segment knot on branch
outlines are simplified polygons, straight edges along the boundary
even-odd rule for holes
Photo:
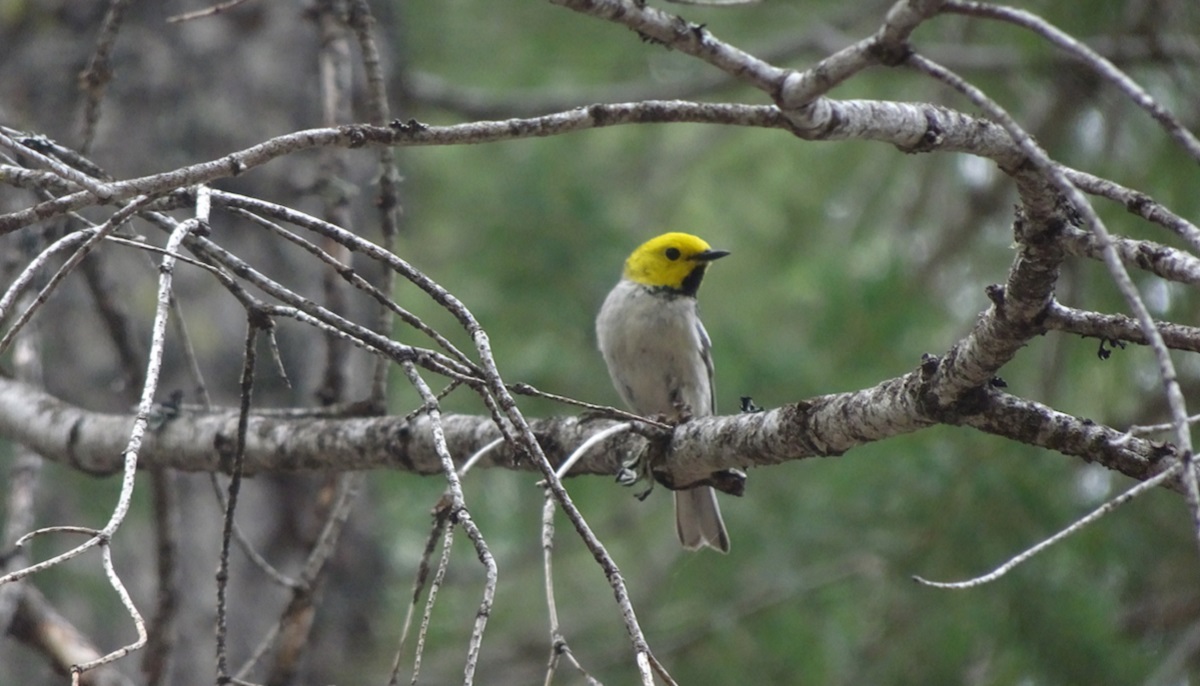
[[[1018,216],[1013,225],[1014,240],[1021,245],[1037,248],[1046,248],[1057,244],[1068,223],[1072,223],[1069,216],[1070,207],[1063,207],[1065,215],[1056,214],[1041,221],[1029,221],[1023,216]]]
[[[957,364],[958,350],[950,350],[945,359],[926,353],[922,357],[916,394],[918,411],[926,419],[933,422],[953,425],[961,423],[963,418],[972,416],[982,413],[990,401],[992,388],[1005,386],[1005,382],[997,376],[990,377],[985,384],[963,390],[955,397],[944,399],[938,391],[940,381],[939,372],[947,365],[952,368]]]
[[[357,125],[344,125],[339,128],[339,133],[347,139],[350,148],[359,148],[367,144],[368,138],[362,127]]]
[[[923,112],[926,122],[926,128],[918,141],[914,144],[906,146],[896,146],[903,152],[909,154],[916,154],[930,152],[940,148],[945,139],[944,127],[939,119],[935,108],[925,108]]]
[[[265,308],[258,305],[250,305],[246,310],[248,325],[255,329],[268,332],[274,328],[274,320],[270,313]]]
[[[921,358],[920,375],[922,381],[927,381],[932,379],[938,370],[941,361],[939,356],[929,353],[924,353]]]
[[[794,72],[785,79],[784,84],[775,100],[790,133],[803,140],[824,140],[845,123],[839,113],[825,99],[809,95],[810,92],[819,92],[819,86],[809,82],[810,75]]]
[[[833,443],[825,438],[829,433],[823,428],[817,415],[821,413],[823,403],[802,400],[776,409],[772,411],[780,414],[779,425],[786,428],[783,440],[787,445],[799,445],[803,454],[825,457],[836,457],[845,453],[845,448],[835,447]]]
[[[413,118],[411,118],[406,121],[402,121],[398,119],[391,120],[388,125],[392,130],[402,134],[411,134],[423,132],[428,130],[429,126]]]
[[[996,308],[998,312],[1002,310],[1005,304],[1006,290],[1004,286],[1000,284],[989,284],[985,289],[985,294]]]
[[[1137,245],[1134,255],[1134,262],[1140,269],[1152,271],[1155,266],[1165,261],[1173,259],[1175,255],[1174,251],[1164,245],[1145,243]]]
[[[985,412],[990,404],[991,396],[990,388],[986,386],[980,386],[965,391],[954,401],[947,405],[933,409],[932,417],[942,423],[953,425],[960,425],[966,417],[976,416]],[[989,386],[993,383],[989,379]]]
[[[894,67],[903,64],[913,52],[912,47],[905,41],[899,42],[877,38],[867,46],[867,53],[881,65]]]

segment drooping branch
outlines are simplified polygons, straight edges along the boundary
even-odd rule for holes
[[[551,136],[618,125],[673,123],[700,123],[782,129],[809,140],[869,140],[889,143],[907,152],[967,152],[996,161],[1004,169],[1018,165],[1023,156],[1003,129],[991,123],[944,107],[922,103],[825,99],[801,121],[773,106],[698,103],[683,101],[649,101],[615,104],[598,104],[534,118],[476,122],[447,126],[431,126],[416,122],[393,122],[392,126],[349,125],[300,131],[279,136],[221,158],[154,175],[105,183],[87,179],[88,190],[79,190],[0,216],[0,235],[86,207],[118,201],[139,195],[158,196],[198,184],[236,176],[273,160],[306,150],[333,147],[355,148],[367,145],[412,146],[468,145]],[[38,177],[16,167],[0,167],[0,181],[34,183]],[[31,151],[51,146],[49,142],[28,135],[13,140]]]

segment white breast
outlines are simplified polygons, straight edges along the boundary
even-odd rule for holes
[[[625,403],[638,414],[676,416],[685,408],[695,417],[714,413],[712,396],[710,343],[697,314],[695,297],[658,295],[646,287],[624,279],[608,294],[597,319],[598,343],[615,386]]]

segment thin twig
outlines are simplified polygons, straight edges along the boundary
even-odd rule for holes
[[[163,261],[160,271],[156,313],[152,328],[151,345],[145,378],[137,413],[124,454],[124,470],[120,495],[108,523],[85,543],[46,561],[0,578],[0,584],[22,577],[74,557],[94,546],[101,546],[103,565],[110,584],[117,593],[135,625],[139,636],[135,642],[94,660],[72,667],[72,683],[77,684],[83,672],[111,662],[143,647],[147,639],[145,624],[114,568],[111,557],[111,540],[127,514],[131,505],[141,441],[147,428],[160,373],[164,347],[168,308],[173,283],[174,259],[168,255]],[[169,252],[176,252],[188,234],[207,222],[209,210],[206,194],[200,193],[196,208],[196,218],[185,221],[171,235],[167,245]]]
[[[395,361],[414,361],[431,371],[451,377],[459,376],[470,380],[473,369],[436,351],[405,345],[371,330],[316,304],[263,274],[248,263],[212,241],[197,238],[189,246],[193,251],[225,266],[230,270],[276,299],[359,340],[389,356]],[[351,234],[344,234],[345,241],[354,242],[361,240]],[[342,231],[336,227],[328,225],[331,230]],[[399,264],[404,262],[392,256]],[[373,245],[364,241],[360,242],[366,245]]]
[[[274,622],[239,669],[231,678],[235,682],[240,679],[245,679],[251,671],[275,644],[279,636],[280,628],[280,623]]]
[[[246,0],[227,0],[223,2],[202,9],[170,16],[166,20],[167,23],[175,23],[213,16],[226,12],[248,1]]]
[[[130,0],[110,0],[95,46],[87,66],[79,75],[79,84],[84,93],[81,152],[86,155],[94,141],[96,128],[100,117],[100,106],[107,86],[112,77],[111,55]]]
[[[96,230],[89,229],[64,236],[42,250],[26,263],[25,267],[9,285],[4,294],[0,299],[0,320],[5,319],[19,298],[28,289],[44,267],[54,255],[69,250],[75,250],[79,244],[83,243],[94,237]],[[26,310],[32,309],[27,305]]]
[[[147,252],[163,255],[167,254],[166,249],[138,240],[133,240],[120,236],[109,235],[104,237],[107,242]],[[182,253],[172,253],[172,257],[176,260],[209,272],[215,275],[220,274],[220,270],[212,265]]]
[[[78,686],[80,678],[83,673],[119,659],[143,647],[147,642],[148,638],[145,623],[128,592],[116,571],[112,561],[111,546],[106,542],[100,545],[103,567],[110,584],[117,594],[123,606],[134,622],[138,637],[134,642],[93,660],[75,665],[71,669],[73,686]]]
[[[129,304],[115,291],[106,269],[106,261],[97,258],[99,254],[93,254],[93,259],[84,259],[81,264],[81,271],[96,310],[119,361],[119,366],[124,377],[122,389],[129,398],[121,398],[131,404],[136,401],[136,390],[142,387],[141,366],[142,353],[136,337],[136,330],[129,313]],[[172,321],[179,322],[180,318],[177,312],[172,315]],[[153,264],[153,259],[147,256],[146,265]],[[109,242],[117,238],[109,235]]]
[[[348,265],[314,243],[250,211],[237,206],[229,206],[229,211],[262,227],[301,248],[327,265],[338,275],[350,284],[368,294],[380,304],[384,309],[397,315],[406,323],[429,337],[450,354],[465,364],[471,364],[470,359],[449,341],[445,336],[397,303],[388,295],[390,291],[377,288],[357,273]],[[282,210],[287,208],[239,195],[241,201],[255,204],[265,209],[269,207]],[[376,327],[383,336],[389,334],[389,329]],[[219,196],[215,199],[219,202],[225,197]],[[390,269],[388,274],[395,274]]]
[[[154,404],[162,363],[167,315],[173,280],[174,258],[169,254],[163,260],[160,273],[156,312],[152,328],[145,381],[128,442],[122,454],[124,466],[121,491],[108,523],[85,543],[46,560],[0,577],[0,585],[34,574],[76,557],[92,547],[107,543],[123,521],[131,505],[138,461],[138,455]],[[168,241],[168,252],[174,254],[187,235],[200,226],[200,220],[188,220],[180,224]],[[203,216],[199,202],[196,213],[207,221],[207,202],[203,206]],[[146,200],[141,198],[123,208],[131,211]],[[22,539],[40,533],[36,530]],[[113,223],[114,214],[106,225]]]
[[[233,528],[240,490],[245,453],[245,448],[252,397],[258,333],[263,327],[258,315],[252,313],[248,318],[247,332],[244,343],[238,421],[231,474],[223,520],[223,528],[217,574],[216,623],[216,663],[218,684],[229,679],[228,660],[226,648],[227,638],[227,604],[229,573],[229,555],[233,533]]]
[[[561,631],[554,590],[553,557],[554,521],[555,499],[548,487],[545,491],[542,518],[542,534],[543,564],[545,591],[548,613],[550,640],[550,654],[544,683],[548,686],[552,680],[560,656],[570,653],[569,645]],[[614,425],[591,436],[573,451],[554,473],[561,480],[578,461],[592,448],[612,436],[632,429],[632,423]],[[590,682],[592,678],[572,656],[571,661]]]
[[[362,65],[366,76],[369,122],[381,126],[385,125],[390,118],[383,62],[374,35],[376,23],[367,0],[351,0],[347,23],[354,29],[360,49]],[[397,168],[395,151],[389,147],[383,147],[378,152],[379,182],[379,194],[375,204],[378,209],[383,249],[394,253],[398,235],[401,210],[399,199],[400,174]],[[385,407],[388,373],[391,366],[384,358],[377,358],[372,376],[371,399],[380,407]],[[393,310],[386,305],[378,310],[375,326],[376,331],[385,334],[392,330]],[[383,268],[378,289],[387,295],[393,293],[396,279],[395,271]]]
[[[415,686],[418,680],[433,609],[438,591],[442,586],[450,561],[450,553],[452,549],[454,526],[446,526],[443,535],[442,552],[427,598],[414,650],[413,669],[410,683]],[[464,683],[469,684],[471,679],[465,678]],[[472,666],[469,662],[466,669],[471,670]],[[394,672],[392,677],[396,677],[398,673]]]
[[[511,391],[517,394],[548,399],[565,405],[583,408],[607,418],[637,422],[665,430],[673,429],[672,425],[650,418],[609,406],[596,404],[541,390],[527,383],[515,383],[508,386]]]
[[[1174,423],[1161,423],[1159,424],[1130,426],[1126,433],[1126,436],[1133,437],[1174,430]],[[1189,424],[1195,424],[1200,421],[1200,414],[1188,417]],[[1124,438],[1114,441],[1115,445]]]
[[[410,594],[405,617],[389,676],[388,686],[399,686],[399,675],[404,649],[421,592],[429,575],[430,563],[438,541],[446,532],[449,511],[443,499],[432,511],[433,520],[423,553],[417,568]],[[451,535],[444,539],[443,557],[448,565],[448,551],[454,539]],[[414,680],[416,670],[419,665],[422,645],[415,654]],[[444,568],[439,564],[439,572]],[[435,589],[431,589],[431,593],[436,593]],[[441,580],[435,580],[439,585]]]
[[[47,249],[43,254],[56,252],[65,248],[75,248],[74,252],[64,261],[20,315],[0,341],[0,353],[6,350],[22,327],[27,323],[67,275],[71,273],[98,243],[126,222],[139,210],[153,200],[147,196],[141,196],[113,213],[106,222],[95,229],[81,231],[82,238],[76,239],[74,234],[61,239]],[[0,319],[15,299],[28,284],[37,270],[41,268],[43,260],[34,261],[10,288],[0,303]],[[172,254],[170,261],[173,266],[175,259]],[[193,223],[188,230],[195,228]]]
[[[942,11],[999,20],[1025,28],[1037,34],[1059,48],[1075,56],[1104,79],[1114,85],[1139,107],[1157,121],[1194,161],[1200,161],[1200,141],[1165,107],[1157,102],[1146,90],[1109,60],[1036,14],[1020,9],[987,3],[958,0],[947,0],[942,6]]]
[[[596,105],[527,119],[468,123],[444,127],[402,123],[385,127],[354,125],[304,130],[279,136],[213,160],[154,175],[117,181],[96,188],[109,194],[103,198],[87,190],[75,192],[0,216],[0,235],[85,207],[97,205],[102,199],[121,199],[139,194],[156,195],[241,174],[279,158],[303,151],[331,147],[358,147],[364,144],[407,146],[471,145],[481,143],[544,137],[591,129],[622,125],[679,122],[722,124],[781,129],[788,129],[789,125],[776,107],[666,101]]]
[[[642,2],[619,2],[612,0],[551,0],[553,4],[625,26],[647,39],[653,40],[680,52],[697,58],[723,71],[731,76],[764,92],[772,94],[776,93],[788,72],[717,38],[705,25],[690,23],[673,13]]]
[[[108,185],[69,165],[61,162],[55,158],[40,152],[28,145],[11,137],[4,132],[0,132],[0,147],[6,148],[17,154],[30,158],[66,180],[76,184],[98,199],[107,200],[113,196],[112,190]]]
[[[490,395],[511,425],[512,436],[508,438],[524,449],[544,476],[546,485],[604,573],[612,588],[635,654],[639,661],[652,653],[636,616],[636,612],[623,577],[618,566],[572,501],[548,460],[539,441],[533,433],[502,378],[496,365],[487,334],[470,313],[457,299],[447,293],[438,300],[459,317],[471,335],[480,357],[482,369],[487,379],[489,393],[483,396],[486,401]],[[499,427],[508,434],[503,422],[496,420]],[[441,288],[430,281],[430,288]],[[664,679],[669,677],[663,669]]]
[[[480,460],[495,449],[505,445],[505,439],[499,438],[483,446],[467,458],[458,469],[460,477],[465,476],[470,469]]]
[[[1113,181],[1095,176],[1082,171],[1063,167],[1063,170],[1069,180],[1084,192],[1100,196],[1121,204],[1130,212],[1170,230],[1184,239],[1194,252],[1200,253],[1200,228],[1186,219],[1172,212],[1159,202],[1145,193],[1125,187]]]
[[[302,583],[280,571],[261,555],[234,518],[231,524],[233,539],[249,561],[274,583],[284,588],[292,590],[302,587]],[[222,487],[218,474],[214,472],[210,474],[209,481],[222,512],[228,511],[230,507],[225,492],[232,489],[232,483]]]
[[[468,646],[466,661],[464,667],[464,686],[472,685],[486,626],[494,599],[498,576],[496,563],[481,533],[468,512],[457,471],[448,447],[441,421],[441,414],[432,391],[411,362],[405,362],[401,364],[406,375],[429,409],[427,413],[432,421],[432,431],[435,448],[442,462],[443,471],[447,480],[450,499],[450,521],[463,529],[475,548],[478,557],[485,570],[485,586]]]
[[[987,574],[960,582],[936,582],[914,575],[913,580],[923,585],[946,589],[962,589],[971,588],[995,581],[1036,555],[1098,520],[1105,515],[1178,474],[1182,463],[1178,461],[1157,475],[1135,485],[1123,493],[1113,498],[1052,536],[1012,558],[999,567]]]

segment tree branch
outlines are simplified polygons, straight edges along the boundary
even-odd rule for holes
[[[608,449],[592,451],[571,470],[571,474],[616,475],[626,458],[656,450],[655,473],[665,483],[681,487],[696,484],[720,470],[774,465],[805,458],[838,456],[853,448],[939,424],[965,426],[1094,462],[1141,481],[1157,473],[1176,454],[1172,445],[1129,436],[1121,431],[986,387],[976,389],[948,406],[937,403],[930,390],[942,361],[930,355],[920,369],[860,391],[819,396],[764,412],[700,418],[681,425],[668,433],[649,432],[653,440],[629,431],[607,440]],[[296,419],[257,414],[249,418],[245,452],[244,474],[392,469],[427,475],[442,474],[427,415],[410,420],[395,416],[339,419]],[[133,417],[84,411],[20,382],[0,378],[0,434],[37,451],[48,459],[98,476],[121,470],[120,449]],[[139,465],[195,472],[230,471],[238,414],[232,410],[181,413],[144,438]],[[589,436],[614,424],[611,420],[568,417],[533,419],[529,424],[551,464],[557,466]],[[449,414],[442,416],[446,440],[453,457],[459,462],[501,436],[491,417]],[[476,466],[535,471],[536,467],[505,445],[487,452]]]

